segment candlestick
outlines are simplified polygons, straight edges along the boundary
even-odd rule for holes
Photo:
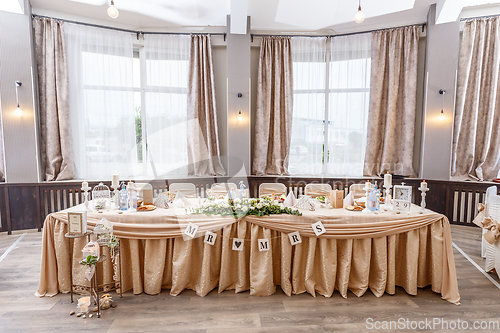
[[[84,191],[84,197],[85,211],[92,211],[92,210],[89,206],[89,202],[88,198],[89,194],[88,192],[90,189],[89,185],[88,187],[88,182],[84,181],[83,180],[81,190]]]
[[[120,201],[119,192],[117,188],[119,186],[115,186],[117,187],[114,187],[114,192],[113,190],[114,196],[113,205],[112,209],[120,210]]]
[[[422,196],[421,204],[421,208],[419,212],[421,214],[423,214],[425,211],[426,203],[425,199],[426,195],[426,192],[430,190],[429,189],[427,186],[427,182],[426,184],[425,179],[421,184],[421,186],[417,189],[421,191],[421,198]],[[423,187],[422,185],[423,183]]]
[[[366,198],[365,203],[365,207],[362,212],[366,213],[370,213],[371,212],[368,208],[368,199],[369,193],[371,189],[371,184],[369,180],[368,179],[365,183],[365,189],[364,187],[365,192],[365,196]]]
[[[82,188],[80,188],[84,191],[89,191],[90,189],[89,185],[88,187],[88,183],[85,179],[82,183]]]
[[[392,176],[389,172],[388,170],[387,172],[384,176],[384,187],[388,186],[392,186]]]
[[[112,185],[111,185],[115,190],[119,185],[119,175],[115,172],[112,176]]]
[[[384,183],[383,187],[385,188],[385,197],[384,210],[387,210],[391,208],[390,201],[390,194],[392,186],[390,182],[389,182],[388,186],[384,181]]]

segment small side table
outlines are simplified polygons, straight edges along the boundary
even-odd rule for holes
[[[73,289],[72,262],[72,257],[73,253],[71,244],[71,240],[77,238],[83,237],[86,236],[88,237],[88,241],[90,242],[90,235],[93,233],[90,231],[85,232],[87,233],[77,235],[66,233],[64,237],[68,238],[69,252],[69,257],[70,277],[70,293],[71,303],[73,303]]]

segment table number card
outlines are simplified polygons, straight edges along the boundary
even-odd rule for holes
[[[403,200],[394,200],[393,198],[393,209],[394,211],[403,212],[410,212],[411,208],[411,202],[410,202]]]
[[[205,233],[204,242],[205,243],[213,246],[215,243],[216,237],[217,239],[217,234],[209,231],[208,231]]]
[[[233,241],[232,250],[239,251],[243,251],[244,239],[242,239],[234,238]]]
[[[319,221],[317,222],[312,224],[311,226],[316,235],[316,236],[320,236],[322,234],[326,232],[326,230],[321,221]]]
[[[269,251],[270,247],[269,239],[258,239],[259,250],[260,252],[265,251]]]
[[[288,235],[291,245],[293,246],[297,244],[302,243],[301,237],[299,232],[297,231],[289,234]]]
[[[199,226],[194,224],[190,222],[187,226],[183,233],[183,234],[192,238],[194,238],[198,230]]]
[[[85,211],[83,212],[68,212],[68,233],[71,235],[81,235],[87,232],[87,216]]]

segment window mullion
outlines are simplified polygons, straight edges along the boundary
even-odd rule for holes
[[[330,100],[329,98],[330,94],[329,91],[330,59],[330,46],[327,42],[333,42],[331,38],[327,39],[326,56],[326,62],[325,85],[325,103],[324,126],[324,143],[323,156],[322,173],[327,175],[327,167],[329,160],[329,104]]]
[[[147,135],[146,112],[147,114],[146,105],[146,99],[145,95],[147,82],[146,57],[145,53],[144,48],[140,48],[139,51],[140,67],[141,103],[141,120],[142,138],[141,142],[142,146],[142,154],[143,174],[146,175],[147,173],[148,156],[147,147]]]

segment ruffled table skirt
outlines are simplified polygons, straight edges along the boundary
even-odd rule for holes
[[[216,231],[217,237],[215,245],[205,244],[203,237],[186,240],[181,237],[170,237],[138,239],[121,237],[122,283],[124,292],[130,290],[134,293],[158,294],[164,289],[170,289],[171,295],[177,295],[188,288],[203,297],[215,289],[219,292],[226,290],[244,291],[249,290],[251,295],[268,296],[274,294],[278,284],[287,296],[306,292],[314,296],[319,294],[330,298],[336,290],[345,299],[349,290],[357,296],[361,296],[369,289],[378,298],[385,293],[394,294],[397,286],[403,287],[409,295],[417,295],[417,289],[430,285],[433,291],[452,303],[460,304],[451,244],[450,228],[446,217],[442,216],[435,221],[408,231],[371,238],[327,238],[302,236],[302,243],[292,246],[286,233],[262,226],[244,219],[227,225]],[[68,246],[66,221],[58,213],[47,216],[43,232],[42,268],[37,296],[54,296],[59,292],[68,293],[70,289]],[[86,238],[78,238],[73,242],[73,276],[75,284],[88,284],[84,276],[84,270],[79,263],[81,251],[86,242]],[[98,271],[100,283],[113,283],[113,268],[109,256]],[[233,238],[244,239],[243,251],[232,251]],[[270,239],[270,251],[259,251],[258,239]]]

